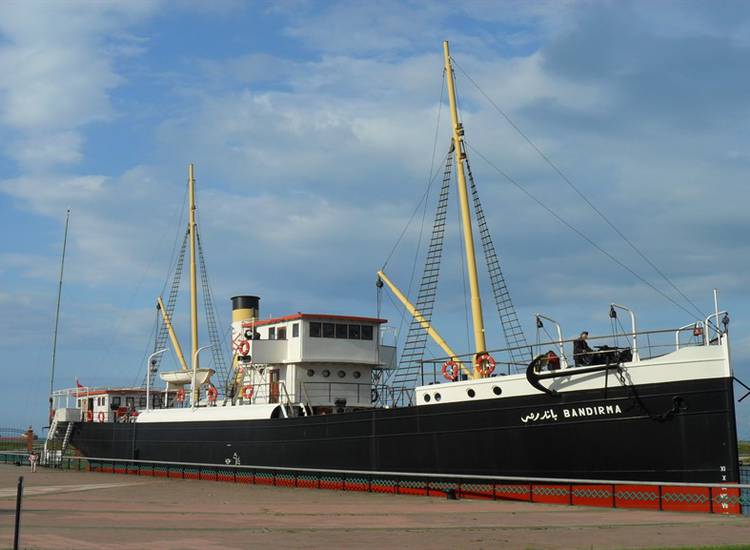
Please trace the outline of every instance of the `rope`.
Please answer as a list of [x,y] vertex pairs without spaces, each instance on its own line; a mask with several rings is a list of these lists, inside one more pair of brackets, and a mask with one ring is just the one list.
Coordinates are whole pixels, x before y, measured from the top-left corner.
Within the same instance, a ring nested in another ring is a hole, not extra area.
[[435,171],[435,158],[438,140],[443,99],[445,84],[445,71],[443,71],[443,83],[441,87],[440,102],[439,100],[437,119],[433,146],[433,150],[427,187],[420,200],[415,208],[393,247],[387,257],[382,266],[381,271],[385,271],[387,265],[410,226],[414,217],[428,197],[432,186],[439,171]]
[[452,57],[453,62],[470,82],[475,86],[480,93],[508,123],[560,177],[591,209],[653,269],[684,299],[698,312],[701,319],[707,317],[696,304],[688,297],[656,266],[652,260],[645,255],[602,211],[598,209],[562,171],[512,120],[484,91]]
[[695,317],[695,313],[689,310],[670,296],[654,285],[621,261],[601,247],[585,234],[574,226],[565,220],[533,194],[527,190],[508,174],[504,172],[493,163],[485,156],[465,140],[464,144],[468,147],[481,158],[500,175],[520,190],[531,199],[544,209],[557,220],[615,263],[627,271],[632,275],[677,307],[685,312],[692,317]]

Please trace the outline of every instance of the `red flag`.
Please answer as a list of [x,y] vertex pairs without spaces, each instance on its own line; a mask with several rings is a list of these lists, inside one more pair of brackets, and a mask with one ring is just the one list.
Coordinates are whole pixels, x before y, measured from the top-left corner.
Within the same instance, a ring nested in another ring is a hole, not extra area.
[[83,388],[86,386],[81,385],[77,377],[76,379],[76,387],[79,388]]

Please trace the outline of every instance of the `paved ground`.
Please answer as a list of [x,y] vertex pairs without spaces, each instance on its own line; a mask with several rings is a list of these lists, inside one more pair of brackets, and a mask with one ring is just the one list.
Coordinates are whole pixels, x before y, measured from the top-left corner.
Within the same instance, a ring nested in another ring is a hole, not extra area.
[[0,549],[11,547],[17,477],[24,474],[26,483],[21,540],[23,548],[92,550],[239,549],[266,546],[302,548],[460,548],[577,549],[632,548],[750,543],[750,518],[746,517],[589,508],[495,501],[464,500],[301,489],[289,489],[204,481],[151,479],[109,474],[44,470],[32,475],[27,468],[0,464]]

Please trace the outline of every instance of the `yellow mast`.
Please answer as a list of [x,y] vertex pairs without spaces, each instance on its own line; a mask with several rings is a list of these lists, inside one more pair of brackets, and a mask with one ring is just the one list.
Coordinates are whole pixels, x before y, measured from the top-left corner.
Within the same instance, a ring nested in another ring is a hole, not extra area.
[[449,50],[448,40],[443,42],[444,55],[444,61],[453,129],[453,139],[456,155],[458,190],[467,267],[469,278],[474,338],[476,353],[480,354],[486,351],[485,334],[474,247],[471,218],[468,199],[468,193],[463,163],[466,157],[463,141],[464,130],[458,116],[454,79]]
[[444,340],[424,317],[399,289],[390,280],[382,270],[377,272],[377,276],[386,284],[393,293],[401,302],[414,319],[418,321],[422,327],[428,334],[443,350],[451,359],[456,362],[464,373],[471,379],[478,378],[470,370],[466,368],[455,353]]
[[190,277],[191,330],[191,358],[193,358],[195,363],[195,368],[199,368],[199,360],[196,353],[199,345],[198,340],[197,292],[196,261],[196,251],[195,192],[194,165],[192,162],[189,166],[189,225],[188,229],[189,233],[190,263],[189,269]]
[[183,370],[187,371],[188,369],[181,347],[168,314],[162,300],[160,295],[157,299],[157,307],[162,315],[163,321],[166,327],[176,355],[180,363]]

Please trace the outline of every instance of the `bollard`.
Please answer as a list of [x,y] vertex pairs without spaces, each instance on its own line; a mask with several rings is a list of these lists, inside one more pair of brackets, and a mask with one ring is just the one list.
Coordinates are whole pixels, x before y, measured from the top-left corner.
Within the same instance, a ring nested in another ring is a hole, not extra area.
[[17,493],[16,503],[15,518],[14,541],[13,550],[19,550],[19,535],[20,523],[21,505],[23,493],[23,485],[24,479],[21,475],[18,480]]

